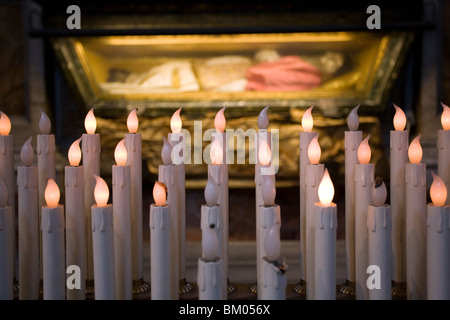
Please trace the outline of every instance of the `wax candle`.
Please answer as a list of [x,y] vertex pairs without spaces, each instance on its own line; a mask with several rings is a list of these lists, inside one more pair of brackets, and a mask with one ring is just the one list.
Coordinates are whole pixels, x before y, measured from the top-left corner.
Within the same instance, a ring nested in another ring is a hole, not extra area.
[[18,226],[19,254],[18,258],[20,286],[19,295],[19,300],[39,300],[39,294],[40,274],[39,251],[39,208],[37,184],[38,178],[37,167],[33,166],[34,152],[31,143],[31,136],[22,147],[20,155],[22,166],[18,166],[17,171],[18,199]]
[[174,256],[171,253],[171,245],[173,229],[171,231],[171,217],[170,204],[166,203],[166,197],[167,189],[164,183],[156,182],[153,189],[153,196],[155,203],[150,205],[150,218],[149,222],[150,230],[150,242],[151,246],[150,250],[151,258],[151,300],[169,300],[178,298],[178,281],[177,284],[177,292],[174,291],[173,278],[173,268],[178,274],[178,270],[171,261]]
[[406,201],[405,188],[405,167],[408,160],[407,158],[409,134],[408,130],[405,130],[406,122],[406,117],[402,109],[394,104],[396,110],[393,121],[395,131],[390,131],[390,195],[392,222],[392,235],[391,239],[393,255],[392,268],[392,279],[396,288],[402,289],[406,280],[406,261],[405,210]]
[[357,300],[365,300],[369,299],[369,292],[366,284],[367,276],[366,272],[368,265],[368,242],[367,215],[368,207],[372,202],[371,192],[374,181],[374,165],[370,163],[371,151],[368,142],[370,135],[368,135],[361,143],[358,148],[358,158],[359,164],[355,164],[355,292]]
[[65,300],[66,285],[65,280],[66,276],[65,269],[65,253],[64,242],[65,238],[64,229],[64,206],[58,203],[60,198],[60,192],[57,184],[52,178],[48,178],[44,194],[46,205],[42,207],[42,218],[41,222],[43,257],[43,300]]
[[14,281],[14,265],[13,242],[13,219],[11,207],[7,202],[8,196],[8,192],[7,187],[2,177],[0,175],[0,300],[13,300],[14,296],[13,291]]
[[[125,143],[127,154],[127,163],[125,163],[131,167],[131,224],[132,230],[131,234],[132,238],[132,275],[133,283],[138,283],[144,286],[143,276],[143,224],[142,202],[143,204],[142,183],[142,141],[141,134],[137,132],[139,124],[137,113],[137,107],[129,113],[127,120],[127,126],[129,133],[125,133]],[[145,290],[149,288],[147,283],[145,287],[141,285],[141,290]]]
[[[442,130],[438,130],[437,142],[438,156],[438,174],[444,182],[448,190],[450,187],[450,109],[446,104],[441,103],[443,110],[441,117]],[[446,201],[446,205],[450,205],[450,196]]]
[[79,266],[81,283],[79,288],[71,288],[67,287],[67,300],[84,300],[86,296],[86,226],[84,207],[84,168],[80,164],[82,154],[80,146],[81,137],[73,142],[69,149],[68,154],[69,166],[65,166],[65,199],[66,221],[66,266],[74,265]]
[[132,230],[131,223],[131,167],[127,164],[127,153],[123,138],[116,146],[114,154],[116,165],[112,165],[112,178],[113,196],[112,200],[113,210],[114,240],[115,273],[116,289],[116,299],[121,300],[132,300],[132,239],[131,234]]
[[[270,164],[271,156],[270,152],[271,146],[271,132],[268,131],[269,121],[267,113],[269,106],[267,106],[259,113],[258,117],[257,122],[259,130],[256,136],[255,143],[256,141],[255,148],[255,195],[256,213],[258,210],[259,206],[263,205],[263,202],[261,192],[261,185],[262,181],[261,174],[261,169],[260,165],[266,166]],[[261,159],[265,163],[263,164],[261,163]]]
[[420,134],[410,144],[408,151],[410,162],[406,164],[405,173],[406,191],[405,217],[406,231],[406,281],[407,299],[414,300],[422,300],[426,298],[426,267],[423,262],[426,260],[426,163],[420,163],[422,156],[422,149],[420,145]]
[[306,213],[306,291],[306,299],[313,299],[314,295],[314,249],[315,212],[315,203],[319,202],[318,193],[318,186],[322,179],[324,171],[324,165],[319,163],[321,154],[320,146],[318,140],[318,134],[311,141],[308,148],[308,154],[309,162],[306,166],[305,171],[305,191]]
[[392,253],[391,246],[391,233],[392,227],[390,206],[385,203],[387,195],[387,189],[382,179],[378,177],[373,185],[371,193],[372,195],[372,205],[369,205],[367,217],[368,239],[368,264],[377,268],[375,271],[379,277],[374,280],[375,283],[370,282],[371,286],[369,292],[369,300],[391,300],[391,257]]
[[91,209],[95,202],[94,195],[95,182],[94,175],[100,176],[100,154],[101,150],[100,141],[100,135],[95,133],[97,124],[93,109],[92,107],[87,114],[84,122],[86,133],[82,135],[82,153],[83,157],[84,179],[85,186],[84,190],[86,227],[86,253],[87,251],[86,262],[87,267],[86,272],[87,283],[88,285],[87,292],[91,291],[92,282],[94,274],[93,263],[93,249],[92,240],[93,233],[91,232],[92,226]]
[[91,215],[92,219],[91,225],[93,252],[94,283],[95,289],[95,300],[116,300],[115,270],[114,247],[113,205],[107,203],[109,198],[109,190],[107,184],[101,177],[94,175],[96,183],[93,191],[95,202],[91,207],[92,213]]
[[444,182],[439,176],[432,172],[433,177],[433,181],[430,188],[430,196],[433,203],[427,204],[427,237],[426,241],[427,245],[426,262],[427,270],[426,274],[427,288],[427,294],[426,298],[429,300],[450,300],[450,277],[449,273],[450,265],[450,253],[448,245],[450,240],[450,222],[449,217],[450,211],[450,207],[445,205],[447,197],[447,189]]

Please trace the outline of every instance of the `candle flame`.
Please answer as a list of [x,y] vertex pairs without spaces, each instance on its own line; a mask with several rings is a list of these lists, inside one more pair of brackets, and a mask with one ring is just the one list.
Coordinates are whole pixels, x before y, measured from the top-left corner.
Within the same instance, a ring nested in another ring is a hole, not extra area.
[[157,181],[156,180],[153,190],[153,196],[156,206],[164,206],[166,202],[167,195],[167,188],[165,184],[161,182]]
[[170,125],[172,133],[180,133],[181,131],[182,125],[182,121],[180,115],[181,109],[183,108],[179,108],[179,109],[175,111],[171,118]]
[[213,180],[209,174],[208,176],[208,180],[204,191],[204,195],[207,206],[211,207],[216,205],[218,202],[219,193],[219,189],[215,182]]
[[420,144],[420,139],[421,135],[420,134],[414,138],[410,145],[408,149],[408,155],[411,163],[418,164],[421,162],[422,157],[423,153],[422,148]]
[[312,106],[306,110],[302,117],[302,127],[304,132],[311,132],[313,128],[313,121],[312,112],[313,106]]
[[265,206],[272,206],[275,204],[276,190],[273,176],[265,175],[263,175],[263,182],[261,187],[261,191],[263,202]]
[[269,123],[268,115],[267,112],[270,106],[271,105],[268,105],[260,112],[257,120],[258,128],[261,129],[268,129]]
[[91,108],[87,114],[85,118],[84,124],[85,126],[86,132],[89,134],[95,134],[95,133],[97,125],[96,117],[95,119],[93,108]]
[[117,165],[120,166],[125,166],[127,161],[127,152],[124,139],[123,139],[119,141],[119,142],[116,146],[114,154],[115,160]]
[[226,125],[226,120],[224,114],[224,112],[226,108],[226,106],[224,107],[218,111],[215,117],[214,122],[215,128],[217,132],[224,132]]
[[51,178],[47,179],[47,184],[44,192],[44,196],[47,207],[52,208],[56,208],[60,199],[60,191],[58,186],[55,181]]
[[329,207],[331,205],[334,195],[335,190],[328,171],[329,170],[325,169],[323,176],[318,188],[318,195],[320,203],[325,207]]
[[441,116],[441,123],[444,130],[450,130],[450,107],[449,107],[443,103],[441,103],[441,104],[443,108],[443,112]]
[[264,250],[266,254],[266,257],[268,261],[277,261],[280,255],[280,246],[281,248],[280,237],[279,232],[280,226],[277,222],[275,224],[271,226],[264,239]]
[[272,154],[271,153],[271,149],[266,139],[261,139],[258,151],[258,155],[259,163],[262,165],[269,165],[271,161]]
[[371,192],[373,205],[376,207],[379,207],[384,205],[386,200],[387,194],[387,189],[383,180],[381,177],[377,177],[374,184],[373,184]]
[[134,108],[129,114],[127,118],[127,127],[129,131],[129,133],[136,133],[138,129],[139,123],[137,115],[137,108]]
[[393,121],[394,127],[396,131],[403,131],[406,126],[406,118],[405,114],[401,108],[394,104],[394,105],[396,112],[394,116]]
[[309,160],[311,164],[318,164],[320,160],[321,154],[321,149],[318,140],[318,135],[317,135],[310,141],[307,152]]
[[6,136],[9,135],[11,128],[11,123],[9,117],[4,113],[0,111],[0,135]]
[[28,167],[32,165],[34,158],[34,151],[31,144],[32,138],[31,136],[30,138],[28,138],[22,147],[20,155],[23,165]]
[[68,151],[68,158],[70,165],[76,167],[77,165],[78,167],[81,160],[82,154],[80,147],[80,144],[81,138],[79,138],[72,143]]
[[94,174],[94,179],[95,177],[96,183],[94,189],[94,198],[98,207],[103,207],[107,206],[107,204],[109,197],[109,189],[105,181],[100,177]]
[[49,118],[46,113],[41,110],[41,116],[39,121],[39,125],[40,131],[42,135],[46,135],[50,134],[51,128],[51,122]]
[[0,175],[0,207],[2,208],[7,206],[8,204],[8,189],[4,181],[3,176]]
[[207,261],[212,261],[216,258],[219,245],[218,242],[217,235],[214,229],[215,227],[216,226],[212,226],[212,227],[204,229],[202,235],[202,243],[203,259]]
[[219,164],[223,164],[223,152],[222,147],[220,141],[220,139],[214,139],[214,140],[211,145],[210,153],[210,157],[213,165],[214,164],[216,165]]
[[352,109],[347,118],[347,124],[350,131],[357,131],[359,126],[359,118],[357,112],[360,106],[361,105],[357,105],[356,107]]
[[369,137],[370,139],[370,133],[360,144],[357,151],[358,161],[362,164],[367,164],[370,162],[371,156],[371,151],[370,147],[368,143]]
[[447,189],[444,182],[443,181],[438,175],[433,172],[432,171],[433,181],[430,188],[430,196],[434,207],[435,206],[441,207],[445,205],[445,202],[447,198]]

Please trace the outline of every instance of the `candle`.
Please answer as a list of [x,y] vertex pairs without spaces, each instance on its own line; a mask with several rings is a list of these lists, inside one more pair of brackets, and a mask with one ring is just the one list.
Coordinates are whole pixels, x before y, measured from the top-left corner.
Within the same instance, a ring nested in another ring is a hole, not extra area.
[[300,149],[299,166],[299,173],[300,205],[300,239],[301,247],[300,245],[301,282],[304,282],[306,278],[306,263],[307,265],[306,256],[306,186],[305,182],[306,178],[306,166],[309,162],[307,151],[312,138],[317,135],[317,132],[313,131],[313,118],[311,114],[313,107],[308,108],[302,116],[302,124],[303,132],[299,132],[299,145]]
[[390,132],[390,195],[392,222],[392,231],[391,238],[393,255],[392,268],[392,278],[397,288],[403,288],[406,280],[406,264],[405,211],[405,205],[406,201],[405,190],[405,167],[407,162],[407,158],[409,134],[408,130],[404,130],[406,123],[406,117],[403,111],[399,107],[394,104],[396,111],[393,122],[395,130]]
[[258,300],[286,300],[286,290],[287,282],[285,272],[287,268],[282,259],[280,259],[280,239],[279,232],[280,224],[276,223],[270,227],[264,238],[264,247],[265,255],[263,259],[263,275],[262,280],[258,282]]
[[116,165],[112,165],[112,178],[113,196],[112,200],[113,210],[114,240],[115,273],[116,289],[116,299],[121,300],[132,300],[132,239],[131,234],[132,230],[131,223],[131,167],[127,164],[127,153],[123,138],[116,146],[114,154]]
[[82,148],[85,188],[84,188],[86,227],[86,250],[87,254],[86,259],[86,276],[88,285],[91,286],[94,274],[93,265],[93,238],[92,240],[93,233],[91,232],[92,228],[91,207],[95,204],[94,193],[94,188],[96,183],[94,177],[94,175],[100,176],[100,154],[101,150],[100,141],[100,135],[95,133],[97,124],[92,107],[85,117],[84,125],[87,133],[82,135]]
[[84,167],[79,165],[82,154],[81,153],[80,145],[81,137],[73,142],[69,149],[68,154],[69,166],[65,166],[65,199],[66,221],[66,266],[77,265],[80,269],[80,278],[81,280],[80,287],[75,289],[67,287],[67,300],[84,300],[86,295],[86,229],[86,224],[84,208]]
[[58,203],[60,198],[60,193],[57,183],[51,178],[49,178],[44,192],[44,196],[46,204],[42,208],[42,217],[41,222],[43,257],[43,300],[65,300],[66,279],[65,266],[65,253],[64,242],[65,238],[64,231],[64,206]]
[[430,196],[433,203],[427,204],[427,237],[426,241],[427,245],[426,263],[427,267],[427,300],[450,300],[450,278],[449,274],[450,266],[450,252],[448,246],[450,239],[449,228],[450,230],[450,223],[449,218],[450,210],[450,206],[444,206],[447,198],[447,189],[443,180],[432,171],[433,181],[430,188]]
[[39,294],[40,275],[39,250],[39,209],[37,183],[38,178],[37,171],[37,167],[33,166],[34,152],[31,143],[31,136],[22,147],[20,155],[22,166],[18,166],[17,171],[18,199],[18,227],[19,255],[18,259],[19,269],[20,288],[19,293],[19,300],[39,300]]
[[367,218],[368,207],[372,201],[371,192],[374,181],[374,165],[370,164],[371,152],[368,142],[370,135],[368,135],[361,143],[358,148],[358,158],[359,164],[355,164],[355,290],[357,300],[365,300],[369,299],[369,292],[366,284],[367,276],[366,272],[368,265],[368,241]]
[[[444,182],[448,190],[450,187],[450,109],[446,104],[441,103],[443,110],[441,117],[442,130],[438,130],[437,142],[438,156],[438,174]],[[446,201],[446,205],[450,205],[450,196]]]
[[143,219],[142,206],[143,201],[142,186],[142,141],[141,134],[137,132],[139,124],[137,114],[137,107],[129,113],[127,120],[127,126],[129,133],[125,133],[125,143],[127,155],[127,163],[125,163],[131,167],[131,220],[132,252],[132,276],[133,282],[143,283],[143,227],[142,223]]
[[350,131],[345,131],[345,232],[346,254],[346,282],[341,288],[342,292],[354,295],[355,271],[355,164],[358,164],[357,150],[362,140],[362,131],[358,130],[359,124],[359,118],[357,112],[359,108],[359,104],[350,112],[347,118],[347,124]]
[[422,156],[422,149],[419,142],[420,134],[411,143],[408,150],[409,159],[411,163],[407,163],[405,168],[406,196],[405,212],[406,236],[406,288],[407,299],[416,300],[422,300],[426,298],[426,267],[424,263],[426,259],[426,168],[426,163],[420,163]]
[[11,207],[8,203],[8,189],[4,181],[2,176],[0,176],[0,300],[13,300],[14,296],[13,294],[14,278],[14,265],[13,242],[13,217]]
[[[150,221],[149,219],[150,232],[151,276],[151,300],[166,300],[178,298],[178,289],[175,293],[173,282],[173,268],[177,273],[178,271],[172,262],[173,255],[171,253],[171,242],[173,238],[171,236],[171,217],[170,204],[166,204],[166,197],[167,189],[164,183],[156,182],[153,189],[153,196],[155,203],[150,205]],[[178,288],[178,281],[177,284],[177,290]]]
[[115,270],[114,247],[113,205],[107,204],[109,196],[109,190],[107,184],[101,177],[94,175],[96,183],[93,191],[95,202],[91,207],[92,227],[91,231],[92,233],[94,281],[95,291],[95,300],[116,300]]
[[172,231],[170,231],[170,265],[172,290],[171,299],[178,299],[179,295],[179,254],[178,225],[179,221],[178,212],[178,182],[176,166],[172,164],[172,148],[168,140],[163,136],[164,144],[161,152],[163,163],[159,168],[158,181],[163,183],[167,188],[167,203],[169,204],[169,208],[163,210],[169,210],[170,214],[170,227]]
[[369,266],[375,266],[379,269],[374,272],[378,272],[379,279],[375,280],[375,283],[369,282],[372,286],[369,290],[369,300],[391,300],[391,257],[392,253],[391,246],[391,233],[392,227],[390,206],[385,203],[387,195],[387,190],[385,185],[381,178],[377,178],[371,190],[373,204],[368,207],[367,221],[368,235],[368,262]]
[[309,162],[305,168],[305,191],[306,213],[306,291],[306,299],[313,299],[314,295],[314,241],[315,219],[315,212],[314,205],[319,201],[318,194],[318,188],[319,184],[322,179],[324,171],[324,165],[319,163],[321,152],[320,146],[318,142],[318,134],[311,141],[308,148],[308,154]]
[[[263,202],[261,192],[261,186],[262,182],[261,173],[261,165],[266,166],[270,164],[271,158],[270,147],[271,149],[271,132],[267,131],[269,125],[269,121],[267,113],[269,106],[267,106],[259,113],[257,121],[259,131],[256,137],[255,154],[256,158],[255,167],[255,193],[256,213]],[[260,161],[262,160],[264,164]]]

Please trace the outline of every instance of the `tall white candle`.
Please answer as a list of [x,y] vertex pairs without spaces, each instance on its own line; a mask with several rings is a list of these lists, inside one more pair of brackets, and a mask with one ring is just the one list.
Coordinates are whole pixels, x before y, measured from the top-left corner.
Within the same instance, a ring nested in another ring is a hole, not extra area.
[[96,182],[93,192],[95,201],[91,208],[92,212],[92,220],[91,225],[93,252],[94,283],[95,289],[95,300],[116,300],[115,270],[114,251],[113,206],[107,203],[109,198],[109,190],[105,181],[97,175],[93,175]]
[[0,175],[0,300],[13,300],[14,296],[13,292],[14,280],[14,266],[13,243],[13,219],[11,206],[7,204],[8,194],[7,187],[2,177]]
[[427,274],[427,294],[426,298],[429,300],[450,300],[450,277],[449,273],[450,265],[450,251],[448,246],[450,239],[450,222],[449,218],[450,210],[450,206],[444,206],[447,198],[447,189],[443,180],[433,172],[433,182],[430,188],[431,203],[427,205],[427,252],[426,256]]
[[66,283],[65,280],[66,275],[65,271],[65,253],[64,242],[65,238],[64,229],[65,224],[64,219],[64,209],[63,205],[58,204],[60,197],[60,193],[57,183],[50,177],[47,182],[47,186],[44,193],[46,205],[42,207],[42,218],[41,223],[43,254],[43,300],[65,300]]
[[392,293],[391,292],[391,257],[392,253],[391,246],[391,233],[392,227],[390,206],[385,203],[387,195],[387,190],[383,181],[377,178],[372,188],[372,197],[373,205],[369,205],[367,218],[368,238],[368,262],[369,266],[374,266],[379,268],[379,283],[373,284],[369,291],[369,300],[391,300]]
[[306,166],[305,171],[305,188],[306,196],[305,194],[306,210],[306,299],[314,299],[314,277],[315,279],[314,270],[314,241],[315,219],[315,203],[319,202],[318,191],[318,186],[322,179],[324,171],[324,165],[319,163],[321,152],[320,146],[318,142],[318,134],[311,141],[308,148],[308,154],[309,162]]
[[66,267],[74,265],[79,267],[81,284],[79,288],[71,288],[67,287],[67,300],[84,300],[86,296],[86,224],[84,208],[84,167],[80,166],[81,154],[80,144],[81,138],[73,142],[68,151],[69,166],[65,166],[65,199],[66,221]]
[[133,291],[132,282],[132,238],[131,234],[132,230],[131,223],[131,167],[126,165],[127,159],[127,153],[123,138],[116,146],[114,155],[116,164],[112,166],[112,178],[113,196],[112,200],[113,210],[114,238],[115,273],[116,289],[116,299],[121,300],[131,300]]
[[156,182],[153,191],[153,196],[155,203],[150,206],[150,217],[149,222],[150,232],[151,276],[151,300],[172,300],[178,298],[178,289],[175,293],[173,284],[174,278],[172,278],[174,266],[171,260],[173,256],[171,253],[171,243],[172,239],[171,234],[174,230],[171,230],[171,217],[170,204],[166,202],[166,197],[167,189],[164,183]]
[[368,241],[367,218],[368,207],[372,202],[371,192],[374,181],[374,165],[370,163],[371,151],[368,142],[370,135],[368,135],[361,143],[358,149],[358,156],[359,164],[355,164],[355,290],[357,300],[365,300],[369,299],[369,292],[366,284],[367,276],[366,272],[368,265]]
[[23,144],[20,154],[22,165],[17,168],[18,202],[18,223],[19,257],[18,261],[19,267],[19,277],[20,281],[19,300],[39,300],[40,273],[39,252],[39,223],[38,180],[37,167],[33,166],[34,152],[31,143],[31,137]]
[[393,256],[392,267],[392,280],[396,283],[406,283],[406,260],[405,209],[406,200],[405,191],[405,167],[408,160],[407,157],[408,148],[409,132],[404,129],[406,125],[406,117],[403,111],[399,107],[394,104],[396,111],[393,121],[395,130],[390,132],[390,197],[392,221],[392,237],[391,237]]
[[[450,187],[450,109],[446,104],[441,103],[443,108],[443,112],[441,118],[442,130],[438,130],[437,142],[438,156],[438,174],[444,182],[448,190]],[[450,205],[450,197],[448,197],[446,201],[446,205]]]
[[95,133],[97,123],[94,114],[93,109],[90,109],[85,118],[84,124],[87,133],[82,135],[82,150],[83,158],[84,178],[85,188],[84,188],[86,228],[86,253],[87,251],[86,260],[87,265],[86,274],[87,282],[91,285],[94,277],[93,254],[92,226],[91,209],[95,202],[94,195],[94,188],[96,183],[94,177],[94,175],[100,176],[100,155],[101,151],[100,140],[100,135]]
[[422,300],[426,298],[426,266],[424,262],[426,259],[426,181],[426,163],[420,163],[422,156],[422,149],[419,142],[420,134],[411,143],[408,150],[409,158],[411,162],[406,164],[405,174],[406,188],[406,203],[405,207],[406,225],[406,281],[407,299],[414,300]]

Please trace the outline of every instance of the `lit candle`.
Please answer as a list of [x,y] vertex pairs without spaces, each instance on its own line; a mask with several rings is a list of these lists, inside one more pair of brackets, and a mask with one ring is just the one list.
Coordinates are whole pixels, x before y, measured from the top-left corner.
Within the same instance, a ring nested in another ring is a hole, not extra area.
[[[171,234],[171,217],[170,204],[166,203],[166,197],[167,189],[164,183],[156,182],[153,189],[153,196],[155,203],[150,205],[150,218],[149,222],[150,230],[150,244],[151,264],[150,268],[151,274],[151,300],[163,300],[178,299],[178,286],[178,282],[176,283],[177,287],[177,291],[174,293],[173,276],[172,278],[174,266],[171,260],[173,256],[171,253],[171,243],[172,239]],[[178,268],[174,270],[178,273]]]
[[33,166],[34,152],[31,143],[31,136],[23,145],[20,154],[22,165],[17,167],[18,203],[18,225],[19,255],[18,259],[19,269],[20,288],[19,293],[19,300],[39,300],[39,295],[40,274],[39,251],[39,209],[37,183],[38,178],[37,173],[37,167]]
[[65,166],[65,199],[66,221],[66,266],[77,265],[80,269],[80,280],[81,278],[80,288],[74,289],[67,288],[67,300],[84,300],[86,295],[86,229],[86,224],[84,208],[84,168],[80,164],[82,154],[80,146],[81,137],[73,142],[69,149],[68,154],[69,166]]
[[131,223],[131,169],[130,165],[126,165],[127,161],[127,152],[123,138],[116,146],[114,154],[116,165],[112,165],[112,179],[113,195],[112,199],[113,211],[114,239],[115,272],[116,290],[116,299],[121,300],[132,300],[132,239],[131,234],[132,230]]
[[[263,205],[263,202],[261,192],[261,185],[263,181],[261,177],[261,165],[268,166],[266,165],[270,164],[271,156],[269,152],[271,147],[271,132],[268,131],[269,121],[267,111],[268,113],[269,106],[267,106],[259,113],[258,117],[257,122],[259,130],[255,140],[256,141],[255,148],[255,194],[256,212],[258,212],[259,206]],[[260,163],[263,159],[264,164]],[[260,154],[261,156],[262,159],[260,159]]]
[[391,130],[390,135],[390,200],[392,220],[392,231],[391,238],[393,255],[392,253],[392,278],[395,286],[402,290],[406,281],[406,264],[405,211],[406,196],[405,195],[405,167],[408,160],[408,148],[409,134],[408,130],[404,130],[406,125],[406,117],[403,110],[394,104],[396,111],[393,121],[395,130]]
[[57,184],[52,178],[48,178],[44,194],[46,204],[42,208],[42,217],[41,222],[43,257],[43,300],[64,300],[66,291],[65,254],[64,242],[65,238],[64,231],[64,206],[58,203],[60,198],[60,192]]
[[[442,130],[438,130],[437,142],[438,156],[438,174],[444,182],[448,190],[450,187],[450,109],[446,104],[441,103],[443,110],[441,117]],[[446,205],[450,205],[450,197],[448,197],[446,201]]]
[[0,176],[0,285],[0,300],[13,300],[14,296],[13,292],[14,280],[14,265],[13,242],[13,217],[11,207],[7,202],[8,196],[8,192],[6,184],[5,184],[2,176]]
[[96,183],[93,191],[95,202],[91,207],[92,213],[92,228],[93,262],[94,274],[95,300],[116,300],[115,270],[114,247],[113,205],[107,203],[109,198],[109,190],[107,184],[101,177],[94,175]]
[[320,164],[321,149],[318,140],[318,134],[311,141],[308,148],[308,154],[309,162],[306,166],[305,171],[305,191],[306,213],[306,294],[306,299],[314,299],[314,239],[315,221],[315,203],[319,202],[318,193],[318,186],[322,179],[324,171],[324,164]]
[[92,238],[93,234],[89,231],[92,230],[91,207],[95,204],[94,193],[94,188],[96,183],[94,177],[94,175],[100,176],[100,154],[101,150],[100,141],[100,135],[95,133],[97,125],[96,119],[94,115],[93,109],[92,107],[85,117],[84,125],[87,133],[82,135],[82,153],[83,157],[84,179],[85,187],[84,189],[86,225],[86,250],[87,254],[86,259],[86,263],[87,267],[86,272],[86,276],[88,284],[91,285],[94,277],[93,262],[93,251]]
[[372,205],[369,205],[367,217],[368,239],[368,264],[379,267],[379,286],[375,286],[369,290],[369,300],[391,300],[391,260],[392,251],[391,248],[391,232],[392,228],[390,206],[385,203],[387,195],[387,190],[385,185],[381,178],[377,178],[372,188]]
[[409,159],[411,163],[407,163],[405,168],[406,196],[405,212],[406,236],[406,288],[407,299],[414,300],[422,300],[426,298],[426,267],[424,263],[426,259],[426,183],[426,163],[421,163],[422,155],[422,149],[420,145],[420,134],[411,143],[408,150]]
[[426,241],[427,245],[426,263],[427,269],[427,294],[426,298],[429,300],[450,300],[450,277],[449,273],[450,267],[450,253],[448,245],[450,240],[450,222],[449,218],[450,210],[450,206],[444,206],[447,198],[447,189],[443,180],[432,171],[433,181],[430,188],[430,196],[433,203],[427,204],[427,237]]
[[127,163],[131,168],[131,225],[132,229],[131,233],[132,239],[132,276],[133,282],[138,282],[143,283],[143,230],[142,219],[143,215],[142,210],[143,197],[142,190],[142,141],[141,134],[137,132],[139,124],[137,114],[137,110],[135,107],[129,114],[127,120],[127,126],[129,133],[125,133],[125,143],[127,154]]
[[365,300],[369,299],[369,291],[366,284],[367,276],[366,272],[368,265],[368,241],[367,218],[368,207],[372,201],[371,192],[374,181],[374,165],[370,163],[371,151],[368,142],[370,135],[368,135],[361,143],[358,148],[358,158],[359,164],[355,164],[355,290],[357,300]]

